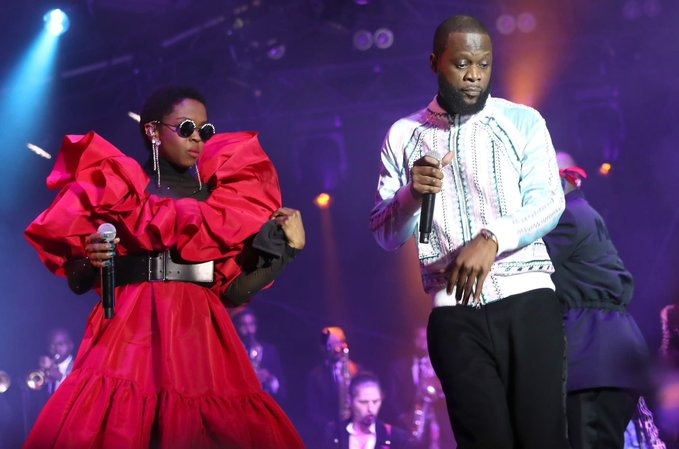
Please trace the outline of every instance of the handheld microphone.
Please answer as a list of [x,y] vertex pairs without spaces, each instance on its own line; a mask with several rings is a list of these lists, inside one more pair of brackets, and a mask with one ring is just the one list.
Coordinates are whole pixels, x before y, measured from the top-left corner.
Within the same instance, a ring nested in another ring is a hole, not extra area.
[[[104,309],[104,315],[108,320],[114,316],[115,294],[115,282],[114,261],[113,257],[104,263],[106,264],[101,269],[102,305]],[[106,242],[113,244],[116,236],[116,229],[111,223],[103,223],[98,227],[98,231],[103,237]]]
[[429,237],[432,229],[435,201],[435,193],[427,193],[423,195],[422,200],[419,230],[420,235],[419,242],[425,244],[429,243]]

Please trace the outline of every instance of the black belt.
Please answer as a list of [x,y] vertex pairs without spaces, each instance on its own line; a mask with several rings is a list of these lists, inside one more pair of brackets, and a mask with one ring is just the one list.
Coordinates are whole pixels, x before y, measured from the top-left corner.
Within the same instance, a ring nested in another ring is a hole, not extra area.
[[152,281],[181,281],[208,285],[214,283],[214,260],[202,263],[189,263],[181,260],[177,254],[166,251],[161,253],[152,253],[140,255],[120,256],[115,256],[115,282],[116,286]]

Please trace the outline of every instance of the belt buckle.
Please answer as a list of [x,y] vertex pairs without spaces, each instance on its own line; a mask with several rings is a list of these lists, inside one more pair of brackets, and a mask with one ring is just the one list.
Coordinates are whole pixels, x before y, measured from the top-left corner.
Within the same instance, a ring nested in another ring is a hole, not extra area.
[[164,251],[162,252],[148,255],[148,279],[151,281],[179,281],[201,283],[214,283],[214,261],[209,261],[201,263],[189,263],[175,262],[172,258],[171,251]]
[[149,253],[147,257],[148,262],[147,271],[147,277],[149,281],[166,281],[166,263],[165,252],[160,253]]
[[170,255],[169,251],[165,251],[161,253],[162,263],[162,280],[164,283],[167,279],[167,266],[168,262],[167,262],[170,257]]

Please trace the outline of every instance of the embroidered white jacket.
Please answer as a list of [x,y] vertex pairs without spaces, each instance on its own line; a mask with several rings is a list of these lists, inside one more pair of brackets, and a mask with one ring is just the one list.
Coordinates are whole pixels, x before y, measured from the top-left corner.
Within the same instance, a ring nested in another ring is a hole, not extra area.
[[428,107],[398,121],[389,130],[381,150],[381,167],[375,205],[371,214],[371,228],[378,243],[387,250],[395,250],[418,233],[420,209],[410,190],[411,170],[414,162],[428,153],[441,160],[449,151],[455,154],[452,163],[445,167],[442,191],[436,195],[432,233],[428,244],[417,243],[424,289],[433,295],[435,305],[455,305],[454,295],[445,294],[449,266],[461,248],[485,228],[497,235],[499,246],[498,257],[484,283],[482,294],[482,304],[538,288],[554,288],[550,278],[553,267],[541,237],[554,228],[564,208],[564,199],[553,146],[544,120],[535,109],[490,96],[483,110],[477,114],[465,116],[450,116],[433,100]]

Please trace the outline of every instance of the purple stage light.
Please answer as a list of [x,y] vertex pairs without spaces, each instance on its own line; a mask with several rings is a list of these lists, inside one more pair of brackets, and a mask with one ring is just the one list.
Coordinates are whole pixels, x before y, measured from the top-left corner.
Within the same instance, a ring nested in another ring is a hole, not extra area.
[[359,30],[354,33],[353,38],[353,44],[356,49],[360,51],[365,51],[371,48],[373,44],[373,34],[366,30]]

